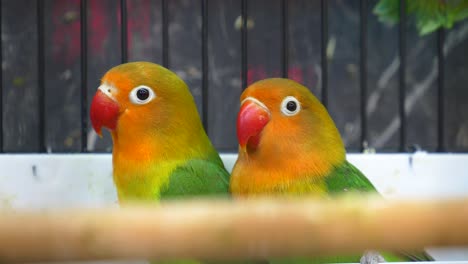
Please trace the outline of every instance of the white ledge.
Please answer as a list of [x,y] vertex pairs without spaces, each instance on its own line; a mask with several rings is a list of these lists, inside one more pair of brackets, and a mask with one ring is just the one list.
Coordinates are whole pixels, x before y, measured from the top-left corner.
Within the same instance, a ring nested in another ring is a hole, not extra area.
[[[0,154],[0,209],[13,208],[50,208],[95,207],[113,205],[117,206],[116,199],[116,193],[112,180],[112,171],[111,154]],[[417,153],[415,154],[348,154],[348,160],[365,173],[382,195],[389,199],[406,199],[430,197],[468,197],[468,154],[437,154]],[[462,249],[435,249],[429,251],[438,260],[468,260],[468,250]],[[237,154],[221,154],[227,170],[231,170],[236,158]]]

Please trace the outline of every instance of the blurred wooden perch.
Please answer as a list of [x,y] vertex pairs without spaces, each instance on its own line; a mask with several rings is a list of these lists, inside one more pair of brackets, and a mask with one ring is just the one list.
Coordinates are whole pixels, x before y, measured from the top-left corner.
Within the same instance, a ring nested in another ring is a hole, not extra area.
[[457,246],[468,245],[468,200],[424,201],[385,201],[378,199],[344,199],[321,201],[313,200],[257,200],[229,202],[225,201],[195,201],[163,204],[156,207],[136,206],[123,208],[44,212],[11,212],[0,215],[0,262],[24,262],[66,260],[133,259],[155,259],[192,258],[217,260],[295,256],[308,256],[356,252],[361,252],[366,249],[416,249],[428,246]]

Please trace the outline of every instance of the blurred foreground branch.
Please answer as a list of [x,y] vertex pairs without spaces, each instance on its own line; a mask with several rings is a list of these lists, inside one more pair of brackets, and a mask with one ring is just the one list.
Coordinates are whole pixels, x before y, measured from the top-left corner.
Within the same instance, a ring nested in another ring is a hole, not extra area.
[[192,258],[209,260],[236,259],[258,259],[270,257],[301,256],[311,256],[343,253],[362,252],[366,249],[409,250],[432,246],[455,246],[468,245],[468,228],[464,228],[468,220],[468,200],[422,201],[384,201],[380,199],[356,199],[352,197],[338,200],[277,200],[223,201],[197,201],[164,203],[157,207],[129,206],[119,209],[114,208],[41,212],[6,212],[0,215],[0,261],[8,263],[15,262],[116,259],[153,259]]

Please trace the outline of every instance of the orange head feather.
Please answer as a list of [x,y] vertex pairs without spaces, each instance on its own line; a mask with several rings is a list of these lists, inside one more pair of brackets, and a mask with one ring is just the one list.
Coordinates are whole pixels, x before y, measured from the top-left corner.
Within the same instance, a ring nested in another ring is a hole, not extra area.
[[[128,153],[133,151],[143,155],[145,150],[157,145],[158,153],[164,152],[164,148],[173,152],[174,145],[170,146],[171,141],[184,141],[183,139],[199,133],[204,134],[193,97],[185,83],[174,73],[156,64],[145,62],[132,62],[117,66],[109,70],[103,77],[101,83],[91,105],[91,120],[96,131],[100,132],[101,126],[105,126],[111,130],[114,143],[114,150],[118,149]],[[154,158],[155,153],[151,153]],[[139,155],[139,159],[144,158]]]
[[307,88],[292,80],[277,78],[273,78],[256,82],[246,89],[241,96],[241,108],[238,116],[237,131],[239,143],[239,155],[231,177],[231,192],[236,193],[266,193],[288,188],[300,181],[313,181],[328,174],[333,167],[344,161],[345,157],[345,149],[339,133],[333,121],[325,108],[320,102]]

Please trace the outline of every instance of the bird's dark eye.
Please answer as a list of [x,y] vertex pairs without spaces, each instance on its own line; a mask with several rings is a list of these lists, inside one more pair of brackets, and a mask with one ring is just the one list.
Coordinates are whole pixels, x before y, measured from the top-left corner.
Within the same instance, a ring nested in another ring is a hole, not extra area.
[[286,108],[290,111],[292,112],[296,110],[297,109],[297,105],[296,102],[292,101],[288,101],[290,102],[287,102]]
[[283,114],[287,116],[292,116],[297,114],[301,109],[301,105],[298,99],[297,99],[293,96],[288,96],[284,98],[281,104],[281,109],[280,109]]
[[129,98],[132,103],[142,105],[147,103],[151,101],[156,95],[153,90],[149,87],[144,85],[140,85],[132,90],[129,95]]
[[142,100],[146,100],[149,96],[150,93],[148,89],[144,88],[139,88],[141,89],[138,89],[136,94],[138,99],[144,101]]

